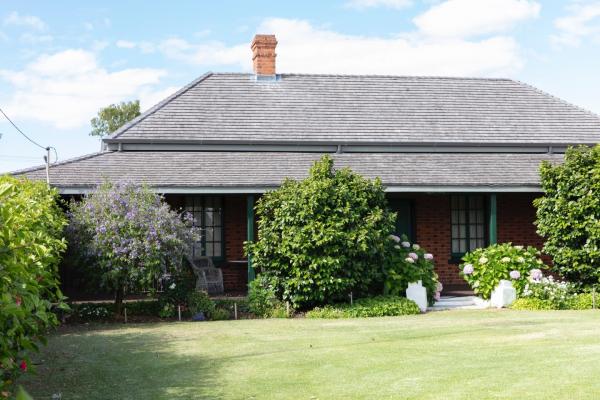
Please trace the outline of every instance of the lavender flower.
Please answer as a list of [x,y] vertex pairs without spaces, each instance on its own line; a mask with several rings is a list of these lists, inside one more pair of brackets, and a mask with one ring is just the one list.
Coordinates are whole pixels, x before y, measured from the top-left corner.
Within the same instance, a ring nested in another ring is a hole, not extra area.
[[429,261],[432,260],[433,260],[434,256],[430,253],[425,253],[423,257],[424,257],[424,259]]
[[466,264],[463,268],[463,274],[468,275],[472,274],[474,272],[474,268],[472,264]]
[[513,271],[510,271],[509,276],[514,280],[515,280],[519,279],[521,275],[519,271],[515,270],[511,270]]
[[408,254],[408,258],[409,257],[415,261],[419,258],[417,254],[413,252],[412,252]]
[[410,243],[406,241],[403,241],[401,244],[403,247],[408,248],[410,247]]
[[395,242],[398,243],[402,240],[397,236],[395,235],[389,235],[389,238]]

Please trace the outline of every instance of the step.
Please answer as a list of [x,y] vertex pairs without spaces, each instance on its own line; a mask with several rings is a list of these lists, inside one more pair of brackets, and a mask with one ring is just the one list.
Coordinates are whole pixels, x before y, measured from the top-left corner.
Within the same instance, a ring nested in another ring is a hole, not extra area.
[[483,309],[488,307],[488,304],[480,299],[474,296],[444,296],[432,306],[428,308],[428,310],[435,311],[443,310],[460,309]]

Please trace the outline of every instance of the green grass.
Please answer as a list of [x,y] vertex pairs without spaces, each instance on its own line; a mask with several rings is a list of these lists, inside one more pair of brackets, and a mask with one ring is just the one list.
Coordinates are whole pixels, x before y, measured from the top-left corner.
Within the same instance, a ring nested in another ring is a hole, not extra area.
[[37,358],[38,374],[21,382],[36,399],[49,399],[55,393],[62,393],[62,399],[344,399],[597,399],[600,392],[600,311],[554,311],[534,312],[506,311],[458,311],[430,313],[417,316],[338,320],[282,319],[209,322],[79,326],[63,328],[51,337],[48,345]]

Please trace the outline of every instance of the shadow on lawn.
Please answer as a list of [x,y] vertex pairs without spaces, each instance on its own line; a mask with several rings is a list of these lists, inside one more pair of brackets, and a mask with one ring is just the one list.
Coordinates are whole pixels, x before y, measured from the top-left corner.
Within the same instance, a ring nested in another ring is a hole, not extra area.
[[[184,351],[186,340],[162,331],[147,325],[108,325],[69,327],[61,329],[51,336],[47,347],[43,347],[40,354],[34,356],[34,365],[37,364],[37,374],[30,374],[19,383],[25,387],[35,399],[48,399],[59,393],[61,399],[182,399],[220,399],[222,388],[219,384],[220,361],[199,356],[191,347],[189,354]],[[190,342],[190,346],[198,346],[199,341]]]

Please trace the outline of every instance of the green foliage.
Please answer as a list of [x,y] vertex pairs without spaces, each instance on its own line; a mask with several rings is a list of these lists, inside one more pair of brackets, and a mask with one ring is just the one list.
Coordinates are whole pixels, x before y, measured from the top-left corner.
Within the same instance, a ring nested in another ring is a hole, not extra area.
[[213,315],[215,311],[215,305],[206,292],[194,290],[188,294],[187,305],[189,312],[193,315],[203,312],[207,319],[212,319]]
[[527,283],[531,270],[547,268],[540,258],[540,252],[533,247],[514,246],[510,243],[492,245],[486,248],[477,249],[465,255],[462,259],[463,263],[459,265],[460,275],[464,277],[475,293],[486,299],[490,299],[492,292],[501,280],[511,280],[519,296],[522,293]]
[[276,296],[275,289],[270,279],[264,275],[260,275],[248,285],[248,308],[250,312],[259,317],[264,318],[272,316],[274,310],[280,307],[281,303]]
[[535,298],[518,298],[515,302],[511,304],[510,308],[517,310],[552,310],[556,309],[554,304],[550,300],[546,300]]
[[140,104],[138,99],[134,101],[126,102],[122,102],[119,104],[112,104],[98,111],[98,115],[91,120],[92,129],[90,133],[91,136],[98,136],[102,137],[113,133],[122,126],[140,115]]
[[403,297],[395,296],[375,296],[377,297],[365,298],[356,300],[352,305],[348,304],[327,305],[323,307],[318,307],[306,313],[306,318],[351,318],[374,317],[412,315],[419,314],[420,310],[414,302]]
[[566,150],[564,163],[555,166],[545,161],[540,169],[541,180],[544,196],[535,200],[534,204],[537,208],[537,229],[539,234],[545,238],[544,252],[553,258],[552,269],[566,279],[587,286],[600,284],[600,145],[593,148],[582,146]]
[[66,244],[62,234],[66,221],[64,214],[58,205],[58,194],[56,190],[48,188],[45,183],[20,180],[3,175],[0,179],[0,363],[0,392],[8,392],[16,376],[31,368],[27,352],[37,350],[39,342],[45,343],[44,335],[49,328],[58,324],[57,317],[52,311],[55,307],[65,309],[64,298],[59,288],[57,266]]
[[225,320],[229,320],[231,317],[230,313],[227,309],[223,308],[220,308],[216,307],[213,311],[210,319],[214,321]]
[[307,178],[301,181],[286,179],[280,188],[261,197],[256,208],[258,219],[258,241],[246,244],[246,250],[253,258],[255,268],[272,279],[279,298],[290,302],[295,307],[308,307],[346,299],[351,291],[357,296],[368,293],[370,287],[379,276],[385,253],[387,235],[393,230],[395,215],[388,210],[383,186],[379,180],[370,181],[346,168],[335,171],[331,157],[325,156],[319,161],[314,163]]
[[141,187],[131,184],[113,184],[106,182],[79,202],[73,201],[70,206],[69,244],[73,250],[81,259],[80,265],[85,265],[90,280],[96,279],[102,287],[115,292],[115,313],[120,315],[123,296],[129,290],[151,286],[154,281],[169,271],[174,272],[181,268],[182,256],[197,238],[190,215],[181,216],[171,209],[162,197],[152,192],[146,187]]
[[[114,313],[115,307],[115,303],[103,302],[85,303],[81,302],[79,303],[73,303],[69,304],[70,310],[68,315],[69,321],[100,321],[108,319]],[[157,300],[141,300],[137,301],[129,301],[123,305],[127,310],[128,316],[159,316],[163,305]]]
[[[512,309],[519,310],[589,310],[593,308],[592,293],[583,293],[569,296],[566,302],[558,303],[548,299],[542,299],[529,297],[517,299],[511,306]],[[595,308],[599,308],[597,304]]]
[[562,281],[557,281],[551,276],[533,280],[530,278],[523,291],[521,296],[527,298],[533,298],[550,301],[553,305],[555,309],[561,309],[568,308],[567,303],[575,294],[575,286],[569,283]]
[[411,244],[405,235],[400,238],[391,234],[387,241],[387,249],[383,272],[384,282],[384,293],[397,296],[402,296],[404,295],[409,283],[416,282],[420,280],[427,291],[428,302],[431,306],[435,301],[435,298],[439,296],[437,275],[434,270],[433,255],[428,253],[417,244]]

